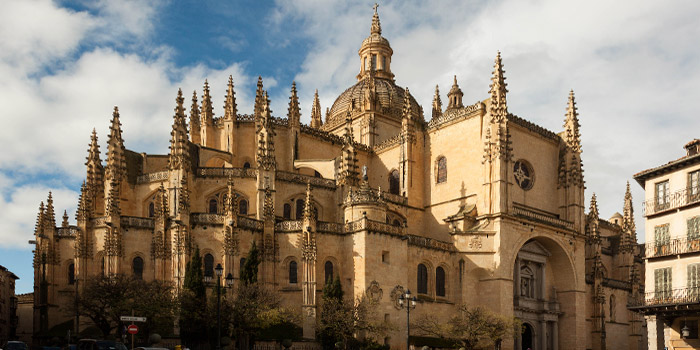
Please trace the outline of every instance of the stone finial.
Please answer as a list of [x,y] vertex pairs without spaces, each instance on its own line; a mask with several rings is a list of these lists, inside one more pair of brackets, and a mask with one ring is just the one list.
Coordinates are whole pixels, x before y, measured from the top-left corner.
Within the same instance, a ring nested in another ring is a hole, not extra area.
[[406,119],[410,121],[412,118],[412,107],[410,97],[411,96],[408,87],[406,87],[404,93],[403,109],[402,114],[403,119]]
[[51,190],[48,194],[48,196],[45,213],[44,217],[47,224],[49,228],[55,227],[56,225],[54,208],[52,194]]
[[227,93],[225,97],[224,112],[224,120],[236,120],[237,116],[237,107],[235,95],[234,86],[233,80],[230,74],[227,87]]
[[188,137],[185,113],[183,104],[184,100],[181,89],[179,89],[176,101],[175,113],[173,117],[173,122],[171,134],[169,164],[169,169],[188,168],[190,164],[189,151]]
[[508,90],[506,89],[507,85],[505,81],[503,66],[500,53],[499,51],[495,60],[492,81],[489,92],[491,99],[491,103],[490,110],[492,123],[499,123],[504,122],[508,114],[506,96]]
[[126,170],[125,148],[123,143],[122,134],[119,111],[117,105],[114,108],[110,129],[110,134],[108,138],[107,157],[107,169],[106,174],[108,179],[117,179],[119,182],[125,174]]
[[626,190],[624,198],[623,217],[622,228],[623,232],[632,235],[636,238],[636,225],[634,220],[633,205],[632,198],[629,181],[626,184]]
[[344,139],[346,144],[350,144],[350,145],[354,144],[354,138],[352,125],[352,121],[351,112],[347,110],[346,115],[344,131]]
[[213,105],[211,100],[210,91],[209,87],[208,80],[205,80],[202,99],[201,110],[200,119],[201,117],[201,123],[205,125],[212,125],[213,123],[214,114],[213,109]]
[[590,204],[589,215],[592,215],[596,217],[599,217],[599,214],[597,202],[597,198],[595,193],[593,193],[591,199]]
[[[315,90],[314,99],[312,104],[311,115],[311,119],[310,126],[317,129],[321,127],[323,123],[321,117],[321,112],[322,114],[318,93],[318,89]],[[328,117],[326,117],[326,122],[328,121]]]
[[436,85],[434,98],[432,104],[432,119],[434,119],[442,115],[442,104],[440,96],[439,87],[440,86]]
[[190,127],[190,135],[192,143],[201,144],[201,136],[200,131],[201,133],[200,115],[200,111],[197,99],[197,94],[196,89],[193,93],[192,102],[190,112],[190,117],[189,121]]
[[453,80],[453,84],[448,94],[448,105],[447,110],[464,107],[462,101],[463,93],[458,84],[456,76],[455,74]]
[[581,143],[580,126],[576,104],[573,90],[571,90],[569,94],[565,121],[563,125],[565,129],[565,140],[570,150],[575,153],[581,153]]
[[263,87],[263,81],[261,76],[259,76],[258,79],[255,98],[254,107],[254,117],[256,120],[261,116],[264,102],[263,100],[264,96],[263,97],[264,92]]
[[224,203],[224,210],[227,215],[232,216],[238,216],[238,205],[236,200],[237,196],[235,190],[234,181],[232,175],[229,175],[227,182],[227,192],[226,197]]
[[371,34],[374,34],[381,35],[381,26],[377,9],[378,9],[379,6],[376,2],[373,8],[374,8],[374,12],[372,20],[371,30]]
[[290,98],[288,110],[288,121],[290,126],[300,126],[300,119],[301,115],[299,101],[297,94],[296,84],[293,81],[292,85]]
[[67,212],[65,209],[64,212],[62,219],[62,227],[65,228],[69,227],[69,224]]
[[303,215],[304,219],[313,220],[315,220],[314,210],[313,203],[313,198],[311,184],[307,182],[306,195],[304,208]]

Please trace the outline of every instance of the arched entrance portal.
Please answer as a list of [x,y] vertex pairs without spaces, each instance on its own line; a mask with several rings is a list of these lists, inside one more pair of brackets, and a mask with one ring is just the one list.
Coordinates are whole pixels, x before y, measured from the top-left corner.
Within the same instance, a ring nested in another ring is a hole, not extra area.
[[522,340],[522,344],[521,349],[524,350],[531,350],[533,346],[532,337],[533,339],[533,330],[529,323],[524,323],[523,326]]

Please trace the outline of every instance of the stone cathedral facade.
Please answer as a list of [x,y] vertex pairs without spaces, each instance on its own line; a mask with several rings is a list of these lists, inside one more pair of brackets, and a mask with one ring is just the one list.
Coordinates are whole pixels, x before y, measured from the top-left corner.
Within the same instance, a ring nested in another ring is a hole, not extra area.
[[366,294],[380,302],[377,311],[399,328],[384,340],[398,350],[406,345],[405,312],[398,308],[397,297],[408,288],[420,299],[413,315],[428,314],[450,316],[460,305],[485,306],[501,314],[522,318],[525,330],[514,342],[504,341],[505,349],[636,349],[642,335],[640,318],[626,310],[627,298],[640,292],[641,254],[637,245],[630,197],[625,199],[624,214],[607,221],[599,218],[594,197],[586,214],[579,120],[573,92],[568,97],[563,131],[557,134],[510,113],[501,55],[496,57],[488,95],[466,104],[455,76],[444,107],[437,87],[430,109],[426,112],[406,89],[397,85],[391,69],[393,50],[383,36],[376,8],[368,37],[360,44],[358,81],[342,93],[323,114],[317,93],[313,102],[310,125],[301,124],[296,86],[292,84],[286,118],[274,117],[261,78],[258,82],[253,115],[238,114],[233,81],[229,79],[222,116],[214,117],[209,87],[206,81],[200,99],[195,91],[188,109],[181,91],[176,97],[169,152],[162,154],[139,153],[126,149],[119,110],[115,106],[103,164],[97,135],[93,132],[74,226],[65,214],[61,226],[57,225],[51,196],[41,205],[37,219],[35,261],[35,330],[45,329],[72,317],[61,311],[73,296],[75,282],[95,275],[120,273],[183,284],[186,263],[199,246],[207,275],[219,263],[237,279],[242,261],[254,241],[263,253],[259,277],[280,292],[286,305],[302,313],[304,336],[313,339],[321,290],[327,279],[339,276],[348,299]]

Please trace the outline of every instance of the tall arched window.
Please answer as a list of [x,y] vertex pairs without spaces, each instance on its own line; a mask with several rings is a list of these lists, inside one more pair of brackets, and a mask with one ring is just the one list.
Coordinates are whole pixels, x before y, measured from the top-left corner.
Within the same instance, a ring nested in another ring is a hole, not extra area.
[[609,306],[609,313],[610,319],[613,323],[615,320],[615,314],[616,302],[615,297],[614,295],[610,295]]
[[303,216],[303,211],[305,204],[303,199],[297,199],[295,203],[296,206],[295,217],[296,220],[301,220]]
[[75,282],[75,265],[71,263],[68,267],[68,284],[73,285]]
[[436,288],[436,295],[441,297],[445,297],[446,293],[445,282],[445,272],[443,268],[441,267],[437,267],[436,272],[435,280]]
[[150,202],[148,206],[148,216],[150,217],[154,217],[155,215],[155,209],[154,202]]
[[214,277],[214,258],[212,254],[206,254],[204,257],[204,276],[207,277]]
[[331,281],[332,281],[334,277],[333,273],[333,263],[330,261],[326,261],[324,267],[325,283],[328,284],[330,280]]
[[297,265],[296,261],[291,261],[289,264],[289,283],[292,284],[296,284],[297,282]]
[[417,274],[417,293],[426,294],[428,293],[428,273],[427,268],[424,264],[420,264],[418,265]]
[[446,182],[447,178],[447,170],[446,159],[443,155],[442,157],[438,158],[436,164],[436,181],[437,183],[441,183]]
[[400,191],[400,189],[399,172],[396,170],[392,170],[389,175],[389,193],[398,195]]
[[286,220],[291,220],[291,206],[289,203],[285,203],[283,207],[283,218]]
[[216,199],[213,198],[209,200],[208,212],[214,214],[218,213],[218,204]]
[[248,201],[244,199],[241,199],[239,203],[239,211],[241,215],[247,215],[248,213]]
[[143,259],[138,256],[133,259],[132,264],[132,269],[134,278],[139,279],[143,279],[143,275],[144,263]]

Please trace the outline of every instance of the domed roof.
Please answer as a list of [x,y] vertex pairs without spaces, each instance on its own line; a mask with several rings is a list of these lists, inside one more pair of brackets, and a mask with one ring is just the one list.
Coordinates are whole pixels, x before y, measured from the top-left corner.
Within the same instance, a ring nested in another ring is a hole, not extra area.
[[375,33],[373,33],[365,39],[363,41],[361,47],[364,47],[369,45],[376,44],[384,45],[390,48],[390,45],[388,40],[379,34]]
[[[357,83],[346,90],[336,99],[331,108],[330,112],[326,125],[331,127],[345,121],[347,111],[355,109],[361,109],[364,104],[365,99],[369,94],[370,87],[369,80],[373,79],[376,93],[375,110],[384,116],[400,121],[402,117],[405,91],[404,88],[397,86],[393,81],[385,79],[377,78],[367,78],[361,80]],[[414,97],[410,94],[411,112],[413,119],[423,121],[422,111],[420,106],[416,101]]]

